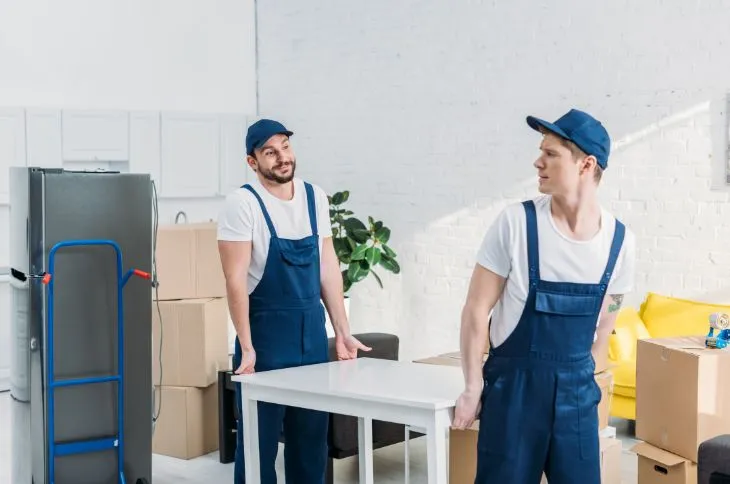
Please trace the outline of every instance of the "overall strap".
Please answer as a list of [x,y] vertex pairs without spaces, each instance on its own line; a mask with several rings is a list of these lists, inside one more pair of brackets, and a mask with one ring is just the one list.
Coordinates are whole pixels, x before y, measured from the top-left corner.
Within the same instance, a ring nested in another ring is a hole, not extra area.
[[254,190],[252,186],[246,183],[242,188],[248,189],[255,196],[259,203],[263,214],[267,224],[269,230],[272,237],[277,237],[275,229],[268,212],[265,206],[263,201],[258,193]]
[[540,280],[539,261],[538,234],[536,212],[534,202],[530,200],[522,202],[525,210],[526,216],[527,242],[529,277],[530,284],[534,286]]
[[625,226],[620,221],[616,219],[616,222],[613,239],[608,260],[601,282],[601,288],[604,292],[607,288],[618,258],[623,243],[625,232]]
[[310,221],[311,228],[313,236],[318,236],[317,223],[316,209],[314,191],[312,185],[306,182],[304,183],[307,197],[307,202]]

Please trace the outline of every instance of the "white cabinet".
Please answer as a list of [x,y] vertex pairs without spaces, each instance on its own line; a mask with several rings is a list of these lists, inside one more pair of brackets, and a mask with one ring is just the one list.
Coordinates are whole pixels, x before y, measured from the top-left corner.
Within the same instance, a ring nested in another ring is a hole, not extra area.
[[133,173],[149,173],[154,181],[159,187],[160,179],[160,116],[159,112],[131,112],[130,117],[130,154],[129,171]]
[[24,109],[8,108],[0,108],[0,204],[5,204],[9,203],[9,168],[13,166],[26,166],[25,114]]
[[187,198],[214,197],[219,194],[220,155],[220,142],[219,117],[215,115],[174,113],[161,113],[161,172],[160,197]]
[[224,196],[245,184],[251,171],[247,164],[246,160],[245,139],[247,128],[247,118],[244,116],[229,115],[220,117],[221,153],[220,167],[221,166],[220,186],[219,190],[221,195]]
[[27,157],[27,165],[36,167],[49,168],[61,168],[63,164],[61,120],[61,111],[52,109],[27,109],[26,115]]
[[96,162],[100,161],[113,162],[129,161],[129,113],[124,111],[108,111],[90,110],[86,111],[74,110],[64,110],[62,116],[63,161],[76,162]]
[[8,168],[12,166],[29,166],[78,170],[112,169],[124,172],[149,173],[156,184],[159,198],[178,199],[220,198],[246,183],[252,174],[246,163],[245,138],[249,118],[243,114],[184,113],[178,112],[60,109],[50,108],[0,108],[0,206],[9,204]]

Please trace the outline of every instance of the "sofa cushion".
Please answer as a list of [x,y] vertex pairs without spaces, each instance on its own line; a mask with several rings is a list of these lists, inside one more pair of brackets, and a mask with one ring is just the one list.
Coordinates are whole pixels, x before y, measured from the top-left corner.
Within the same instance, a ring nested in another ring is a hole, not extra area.
[[627,306],[621,309],[616,319],[614,331],[609,338],[609,359],[613,362],[627,361],[635,359],[636,347],[638,339],[645,339],[650,337],[649,333],[635,308]]
[[613,383],[612,394],[621,395],[630,398],[636,398],[636,364],[635,360],[621,362],[610,370],[613,376]]
[[652,338],[700,335],[706,335],[709,330],[709,316],[715,312],[721,312],[730,313],[730,305],[716,304],[689,300],[649,293],[641,308],[640,315]]

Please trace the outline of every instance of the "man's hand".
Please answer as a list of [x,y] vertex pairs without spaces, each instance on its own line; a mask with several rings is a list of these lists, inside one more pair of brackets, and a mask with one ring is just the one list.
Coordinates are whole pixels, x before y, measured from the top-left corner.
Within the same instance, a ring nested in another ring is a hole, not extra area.
[[337,356],[338,360],[348,360],[357,358],[357,351],[359,350],[367,352],[371,351],[371,348],[366,346],[353,336],[350,335],[345,337],[336,337],[336,341],[335,343]]
[[255,372],[256,352],[252,349],[243,351],[241,363],[236,371],[235,369],[235,374],[239,375],[242,374],[252,374]]
[[466,390],[461,394],[457,400],[455,409],[454,418],[452,425],[454,428],[463,429],[470,427],[473,423],[481,409],[481,392]]

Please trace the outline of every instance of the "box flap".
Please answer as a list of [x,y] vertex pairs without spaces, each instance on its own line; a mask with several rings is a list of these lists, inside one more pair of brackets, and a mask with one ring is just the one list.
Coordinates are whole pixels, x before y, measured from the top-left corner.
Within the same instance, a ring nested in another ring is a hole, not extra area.
[[658,448],[645,442],[640,442],[630,449],[638,455],[660,463],[668,467],[672,467],[687,462],[687,459],[677,455]]

